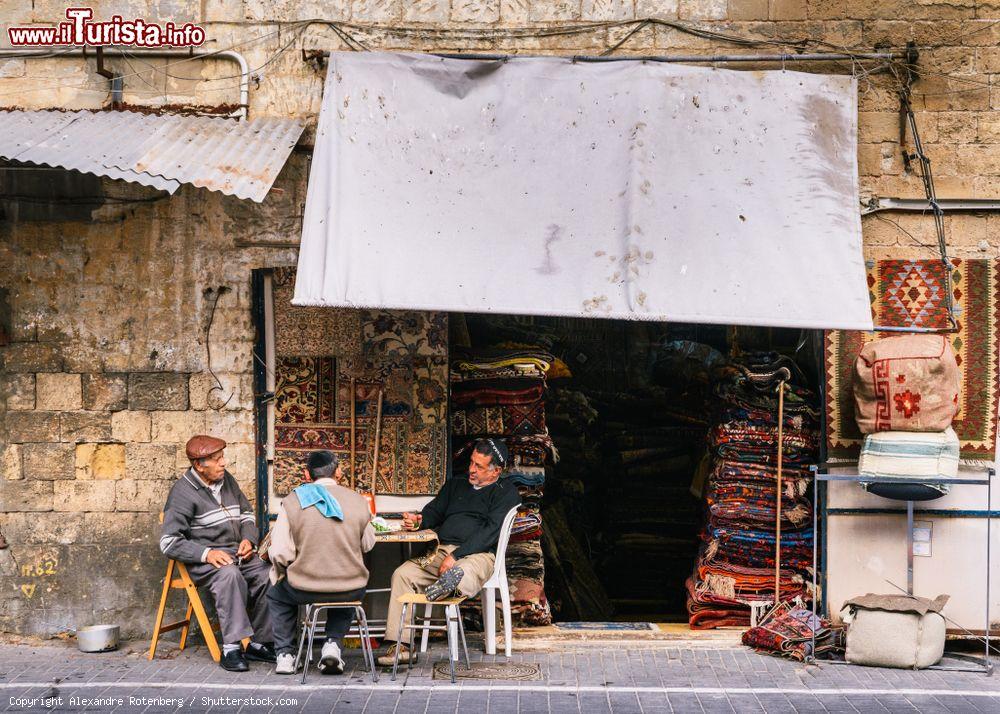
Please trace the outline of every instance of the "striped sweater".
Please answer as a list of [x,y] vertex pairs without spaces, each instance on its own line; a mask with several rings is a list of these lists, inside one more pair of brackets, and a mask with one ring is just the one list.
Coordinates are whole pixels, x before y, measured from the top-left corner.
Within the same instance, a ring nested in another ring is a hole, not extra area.
[[221,491],[221,504],[193,469],[189,468],[171,488],[164,510],[160,549],[167,557],[187,563],[204,562],[210,548],[235,552],[241,540],[246,539],[257,545],[257,529],[253,512],[249,502],[240,489],[234,477],[227,471],[224,476]]

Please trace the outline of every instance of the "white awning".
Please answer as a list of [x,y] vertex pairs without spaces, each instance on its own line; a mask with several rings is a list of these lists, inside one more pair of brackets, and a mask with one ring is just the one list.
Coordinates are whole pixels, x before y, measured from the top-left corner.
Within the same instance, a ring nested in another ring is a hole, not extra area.
[[856,86],[853,78],[790,72],[739,72],[635,61],[575,63],[563,58],[511,58],[506,61],[447,59],[426,55],[374,53],[331,53],[306,204],[294,304],[553,315],[821,328],[872,329],[862,251],[856,164]]
[[14,110],[0,112],[0,158],[25,163],[58,167],[137,183],[173,193],[184,183],[259,202],[263,201],[305,127],[291,119],[263,118],[247,122],[229,118],[165,114],[155,115],[129,111],[103,111]]

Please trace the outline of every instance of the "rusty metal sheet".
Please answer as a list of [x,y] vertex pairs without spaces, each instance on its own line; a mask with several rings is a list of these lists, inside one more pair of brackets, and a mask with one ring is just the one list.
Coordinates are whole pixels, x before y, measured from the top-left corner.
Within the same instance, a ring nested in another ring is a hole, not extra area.
[[302,132],[304,126],[293,120],[268,118],[245,122],[227,118],[144,114],[135,112],[43,111],[0,111],[0,157],[23,162],[59,167],[131,181],[174,193],[183,182],[258,202],[264,199]]
[[566,58],[521,57],[470,60],[378,52],[331,53],[307,197],[293,304],[398,308],[819,328],[872,329],[862,250],[856,156],[857,86],[853,78],[793,72],[735,71],[638,61],[575,63]]

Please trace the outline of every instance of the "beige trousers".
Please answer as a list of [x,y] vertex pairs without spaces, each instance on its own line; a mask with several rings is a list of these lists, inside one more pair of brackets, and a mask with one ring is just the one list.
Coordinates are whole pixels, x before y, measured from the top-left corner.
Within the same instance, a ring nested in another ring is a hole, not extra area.
[[[397,598],[404,594],[422,592],[424,588],[437,580],[439,576],[438,570],[443,559],[459,546],[453,545],[440,545],[431,558],[427,556],[407,560],[394,571],[391,581],[391,589],[385,639],[394,642],[399,640],[399,623],[402,607]],[[456,566],[462,568],[464,574],[458,586],[458,594],[468,598],[476,597],[482,588],[483,583],[490,578],[494,570],[495,556],[491,553],[478,553],[457,560]]]

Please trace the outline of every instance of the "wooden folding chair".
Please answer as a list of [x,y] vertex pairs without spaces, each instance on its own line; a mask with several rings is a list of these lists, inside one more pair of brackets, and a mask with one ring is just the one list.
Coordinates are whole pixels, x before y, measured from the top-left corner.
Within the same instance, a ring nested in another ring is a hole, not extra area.
[[[181,632],[179,649],[184,650],[190,629],[192,613],[194,614],[213,660],[218,663],[221,657],[221,653],[216,636],[197,589],[184,563],[169,558],[163,585],[160,603],[157,613],[148,658],[150,660],[154,659],[158,641],[161,635],[179,628]],[[163,623],[168,597],[171,589],[185,590],[188,598],[188,603],[184,619],[165,625]],[[248,646],[250,639],[246,637],[242,642],[244,649]],[[161,513],[160,522],[164,521]]]
[[[168,563],[148,657],[149,661],[154,659],[158,641],[161,635],[176,629],[181,629],[179,649],[184,650],[190,629],[192,614],[196,617],[207,646],[214,661],[219,663],[221,652],[215,634],[197,589],[184,563],[170,559]],[[165,625],[163,623],[169,594],[172,589],[184,590],[187,594],[188,603],[184,619]]]

